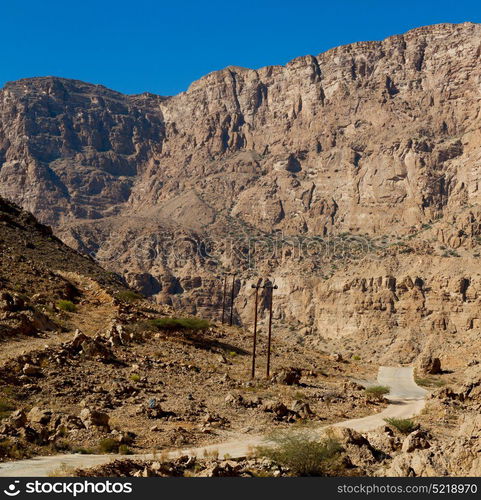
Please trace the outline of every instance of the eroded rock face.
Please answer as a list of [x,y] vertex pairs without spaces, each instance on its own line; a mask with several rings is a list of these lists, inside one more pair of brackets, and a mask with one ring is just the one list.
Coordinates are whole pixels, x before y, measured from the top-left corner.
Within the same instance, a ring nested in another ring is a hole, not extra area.
[[64,219],[95,219],[116,212],[116,206],[127,201],[134,178],[149,159],[152,149],[151,143],[160,144],[163,136],[161,115],[155,111],[161,97],[146,94],[128,97],[100,86],[71,80],[49,77],[27,79],[7,84],[0,94],[0,150],[2,195],[18,203],[48,224],[58,223]]
[[[480,193],[479,189],[480,25],[466,23],[422,28],[378,42],[365,42],[339,47],[322,54],[297,58],[286,65],[252,70],[233,66],[203,77],[182,94],[168,98],[150,95],[126,96],[92,84],[55,78],[28,79],[8,84],[0,93],[0,194],[12,198],[53,226],[66,242],[93,255],[105,266],[125,274],[129,282],[161,301],[193,313],[219,317],[223,290],[219,272],[230,266],[237,268],[235,321],[248,323],[252,320],[252,284],[259,275],[271,275],[278,285],[274,313],[277,326],[294,325],[304,339],[355,335],[362,340],[376,338],[374,359],[386,352],[408,362],[419,354],[428,335],[448,335],[481,328],[478,312],[481,277],[474,256],[462,252],[475,248],[481,235]],[[248,260],[253,236],[267,239],[266,248]],[[297,238],[318,238],[298,252]],[[374,260],[359,259],[377,248]],[[261,320],[265,317],[266,297],[262,297]],[[281,240],[279,252],[271,252]],[[462,253],[455,267],[456,252]]]
[[441,367],[441,363],[439,358],[428,355],[422,355],[418,360],[417,364],[417,368],[420,373],[425,375],[434,374],[438,374],[442,372]]
[[403,452],[395,457],[382,475],[401,477],[409,476],[414,477],[453,476],[465,476],[476,477],[481,473],[479,454],[479,435],[481,420],[478,415],[473,417],[466,417],[458,432],[456,437],[431,447],[421,441],[414,449],[411,443],[403,445]]

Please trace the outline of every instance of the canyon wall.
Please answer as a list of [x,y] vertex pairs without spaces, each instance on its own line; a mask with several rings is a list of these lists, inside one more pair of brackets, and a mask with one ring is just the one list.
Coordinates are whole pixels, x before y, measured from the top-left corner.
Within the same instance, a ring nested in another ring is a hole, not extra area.
[[207,75],[176,96],[164,97],[147,94],[127,96],[96,85],[53,77],[27,79],[7,84],[0,92],[0,194],[31,211],[71,246],[92,255],[109,269],[124,274],[130,283],[158,301],[195,313],[219,318],[223,272],[237,269],[236,321],[248,324],[252,318],[252,284],[261,275],[277,282],[275,316],[279,330],[300,342],[342,338],[374,339],[378,357],[402,351],[406,357],[424,347],[430,335],[478,330],[478,253],[481,164],[481,25],[468,23],[421,28],[377,42],[362,42],[332,49],[318,56],[302,56],[285,65],[252,70],[233,66]]

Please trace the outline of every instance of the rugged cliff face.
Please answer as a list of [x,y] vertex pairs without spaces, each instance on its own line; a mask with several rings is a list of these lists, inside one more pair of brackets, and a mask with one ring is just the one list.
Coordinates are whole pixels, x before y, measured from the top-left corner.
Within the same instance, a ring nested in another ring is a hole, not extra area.
[[163,127],[158,105],[162,98],[145,94],[141,96],[126,96],[102,87],[81,82],[56,78],[33,78],[7,84],[0,94],[0,149],[2,194],[22,204],[25,208],[34,212],[45,222],[58,226],[68,219],[95,219],[115,214],[120,206],[128,200],[133,182],[148,162],[156,146],[162,142]]
[[[10,83],[0,92],[0,193],[34,212],[42,221],[52,224],[64,241],[97,257],[104,266],[124,272],[130,282],[159,300],[207,314],[218,315],[221,292],[220,274],[230,267],[240,270],[235,312],[240,321],[251,320],[250,283],[260,275],[273,277],[279,286],[275,311],[277,322],[301,342],[308,337],[379,337],[379,356],[400,349],[411,355],[410,344],[421,350],[427,334],[478,328],[478,254],[481,150],[480,113],[481,85],[481,25],[467,24],[425,27],[378,42],[364,42],[336,48],[318,56],[303,56],[285,65],[252,70],[232,67],[207,75],[181,94],[167,98],[151,95],[125,96],[102,87],[58,78],[39,78]],[[395,337],[402,345],[390,345]]]

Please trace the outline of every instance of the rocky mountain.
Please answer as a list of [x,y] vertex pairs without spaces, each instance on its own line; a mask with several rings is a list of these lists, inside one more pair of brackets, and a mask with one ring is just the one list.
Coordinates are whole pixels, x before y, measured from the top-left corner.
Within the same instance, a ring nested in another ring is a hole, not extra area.
[[61,310],[62,301],[73,304],[82,297],[70,275],[80,273],[87,279],[93,280],[106,288],[112,295],[126,290],[126,285],[119,276],[104,270],[92,259],[80,254],[60,241],[52,232],[50,228],[41,224],[28,212],[0,197],[0,341],[26,335],[35,335],[39,331],[63,330],[62,320],[57,321]]
[[0,194],[32,211],[70,245],[93,256],[107,268],[124,273],[129,283],[162,303],[219,318],[223,271],[237,269],[236,320],[247,324],[252,318],[251,283],[261,275],[276,281],[276,327],[299,342],[341,342],[359,351],[369,338],[369,357],[400,356],[406,362],[431,345],[435,350],[446,344],[433,341],[434,335],[477,335],[481,327],[477,239],[481,237],[478,182],[480,178],[481,24],[432,25],[376,42],[363,42],[336,48],[319,55],[299,57],[286,65],[252,70],[233,66],[207,75],[177,96],[163,97],[146,94],[129,97],[97,85],[51,77],[27,79],[7,84],[0,94]]
[[[373,377],[373,366],[367,363],[353,363],[346,369],[324,352],[291,345],[278,339],[270,364],[272,381],[266,382],[263,377],[266,369],[266,341],[261,338],[258,344],[257,380],[251,382],[251,337],[240,327],[226,327],[196,318],[174,317],[170,308],[147,301],[127,287],[115,273],[105,271],[94,261],[64,244],[28,212],[0,197],[0,477],[4,473],[2,462],[40,455],[73,452],[81,454],[148,452],[217,441],[242,433],[263,433],[275,428],[287,428],[299,420],[335,422],[348,412],[357,417],[384,406],[384,402],[370,399],[361,385],[350,382],[351,378]],[[335,408],[325,405],[320,395],[342,394],[336,398]],[[303,401],[299,398],[302,376],[311,383],[302,385]]]
[[[322,429],[349,417],[354,419],[398,407],[399,400],[387,407],[382,386],[372,386],[378,368],[373,356],[330,354],[311,346],[294,345],[287,339],[275,338],[270,381],[265,378],[267,342],[264,334],[257,340],[257,378],[251,380],[252,338],[244,328],[223,326],[193,318],[173,318],[171,308],[154,304],[126,289],[119,278],[61,242],[48,227],[39,223],[30,213],[0,198],[0,476],[16,472],[56,475],[108,476],[267,476],[280,477],[306,474],[299,466],[271,457],[233,458],[219,454],[218,448],[239,438],[256,443],[260,436],[291,435],[312,446],[312,428]],[[335,438],[335,461],[320,464],[318,474],[352,476],[480,476],[479,445],[481,390],[481,364],[475,358],[481,347],[474,323],[467,331],[455,331],[460,317],[451,313],[454,323],[438,324],[439,332],[416,366],[416,382],[430,389],[426,407],[414,420],[392,420],[363,434],[344,427],[331,428],[328,435]],[[386,287],[394,294],[372,305],[373,310],[390,311],[393,315],[409,308],[405,295],[419,302],[419,311],[443,292],[406,278],[402,283],[353,281],[351,288],[343,290],[347,296],[358,294],[356,304],[368,310],[360,291],[368,294]],[[462,312],[462,302],[470,303],[474,315],[475,299],[470,282],[444,291],[446,306],[457,298],[458,313]],[[453,354],[449,370],[442,370],[438,359],[432,356],[433,344],[442,341]],[[37,456],[46,468],[39,470],[28,458]],[[172,449],[183,450],[191,455],[173,459]],[[371,351],[376,342],[360,338]],[[104,465],[88,470],[99,458]],[[56,468],[67,461],[75,466]],[[418,321],[411,306],[412,322]],[[203,457],[191,456],[200,449]],[[117,454],[133,455],[122,460]],[[399,305],[391,298],[400,295]],[[95,454],[93,462],[84,458]]]

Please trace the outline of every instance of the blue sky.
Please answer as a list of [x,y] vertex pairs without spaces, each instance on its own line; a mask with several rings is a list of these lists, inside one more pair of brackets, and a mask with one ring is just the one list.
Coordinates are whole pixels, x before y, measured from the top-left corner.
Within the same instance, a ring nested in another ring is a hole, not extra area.
[[103,85],[125,93],[151,92],[164,95],[171,95],[187,89],[190,83],[209,72],[231,65],[255,68],[267,65],[282,64],[299,55],[316,54],[338,45],[365,40],[378,40],[419,26],[443,22],[481,22],[481,7],[478,1],[406,0],[398,2],[361,0],[357,1],[320,1],[298,0],[218,2],[186,1],[168,2],[149,0],[62,0],[0,0],[0,87],[7,81],[27,77],[52,75],[78,79]]

